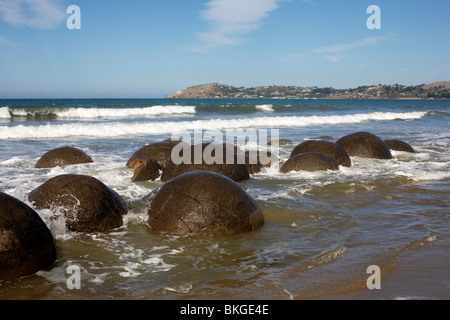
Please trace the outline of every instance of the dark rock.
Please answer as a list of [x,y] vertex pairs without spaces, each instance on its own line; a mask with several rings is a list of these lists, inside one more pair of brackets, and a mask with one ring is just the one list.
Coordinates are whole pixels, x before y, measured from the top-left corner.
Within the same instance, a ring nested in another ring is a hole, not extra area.
[[134,182],[147,181],[154,181],[160,177],[163,167],[154,159],[147,160],[145,159],[140,159],[132,162],[130,165],[131,168],[134,168],[134,176],[130,179]]
[[52,265],[56,259],[56,249],[53,237],[50,231],[37,213],[31,208],[24,203],[4,193],[0,193],[0,280],[13,280],[24,276],[28,276],[33,274]]
[[157,142],[143,147],[134,153],[129,159],[126,165],[129,167],[133,161],[141,159],[154,159],[159,163],[164,166],[170,161],[171,157],[172,149],[181,142],[175,141],[163,141],[161,142]]
[[391,140],[386,140],[384,141],[386,145],[387,145],[389,149],[397,151],[402,151],[406,152],[415,153],[415,151],[413,147],[407,143],[401,140],[397,140],[393,139]]
[[35,166],[37,168],[46,168],[61,167],[69,165],[88,163],[93,162],[92,158],[82,151],[76,148],[70,147],[60,147],[52,150],[44,154],[38,161]]
[[198,171],[184,174],[174,178],[154,191],[149,198],[148,223],[151,229],[155,231],[177,234],[183,234],[198,233],[208,235],[228,235],[256,231],[263,226],[264,220],[261,210],[255,201],[234,181],[220,174],[206,171]]
[[337,161],[330,157],[326,155],[319,153],[311,152],[294,155],[295,156],[291,157],[284,163],[280,169],[280,172],[287,173],[293,171],[310,171],[310,172],[331,170],[335,171],[339,170],[339,165]]
[[28,199],[38,209],[51,209],[58,208],[67,219],[67,226],[71,231],[86,232],[105,232],[123,226],[123,217],[127,212],[127,208],[123,199],[114,191],[95,178],[81,175],[61,175],[49,180],[29,194]]
[[349,156],[345,150],[337,144],[329,141],[317,140],[309,140],[311,141],[306,141],[296,146],[291,153],[291,157],[301,153],[313,152],[320,153],[327,155],[331,157],[337,161],[341,165],[347,167],[351,167],[351,160]]
[[215,151],[220,150],[221,146],[208,143],[204,143],[188,147],[182,151],[184,157],[179,159],[171,159],[166,165],[161,176],[161,181],[168,181],[184,173],[195,171],[209,171],[218,173],[226,176],[235,181],[240,181],[250,179],[248,168],[234,151],[226,145],[223,145],[222,154],[215,154]]
[[364,158],[387,159],[392,159],[392,155],[389,149],[385,143],[380,138],[373,134],[366,132],[358,132],[346,136],[338,140],[336,143],[340,146],[347,152],[350,157],[355,156]]

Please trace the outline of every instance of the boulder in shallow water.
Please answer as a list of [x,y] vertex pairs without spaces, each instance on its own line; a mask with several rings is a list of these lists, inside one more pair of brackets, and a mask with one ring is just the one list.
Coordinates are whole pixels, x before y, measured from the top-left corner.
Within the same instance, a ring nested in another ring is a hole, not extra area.
[[335,171],[339,170],[339,163],[334,159],[324,154],[313,152],[308,152],[295,155],[287,160],[280,168],[280,172],[285,173],[296,171],[307,171],[311,172],[332,170]]
[[415,153],[415,151],[413,147],[407,143],[401,140],[392,139],[390,140],[386,140],[384,141],[386,145],[387,145],[389,149],[397,151],[402,151],[406,152]]
[[131,168],[134,168],[134,176],[130,179],[134,182],[147,181],[154,181],[159,178],[163,169],[162,165],[161,165],[154,159],[140,159],[132,162],[130,165]]
[[53,237],[50,231],[37,213],[27,205],[19,200],[4,193],[0,193],[0,280],[13,280],[25,276],[31,275],[52,265],[56,259],[56,249]]
[[123,216],[128,212],[125,201],[114,191],[95,178],[81,175],[62,175],[53,178],[44,183],[29,194],[28,199],[33,204],[36,209],[59,209],[67,220],[67,226],[71,231],[86,232],[105,232],[123,226]]
[[249,170],[245,164],[245,156],[241,157],[235,153],[233,149],[226,145],[220,145],[209,143],[197,144],[199,145],[187,146],[181,150],[180,157],[179,159],[171,159],[164,168],[161,178],[162,181],[168,181],[184,173],[195,171],[209,171],[218,173],[226,176],[236,182],[249,179],[250,177]]
[[164,166],[170,161],[171,157],[172,149],[181,142],[177,141],[163,141],[161,142],[156,142],[149,145],[143,147],[135,152],[129,159],[126,165],[130,167],[132,162],[136,160],[143,159],[154,159],[160,164]]
[[65,166],[78,164],[89,163],[93,162],[92,158],[82,151],[76,148],[72,147],[61,147],[52,150],[44,154],[36,163],[35,168],[48,168],[61,167]]
[[341,165],[347,167],[351,167],[351,161],[350,157],[344,149],[335,143],[329,141],[317,140],[309,140],[311,141],[306,141],[296,146],[291,153],[291,157],[301,153],[315,152],[327,155],[334,159]]
[[176,234],[185,234],[196,233],[208,235],[229,235],[255,231],[261,228],[264,223],[263,215],[257,203],[234,181],[220,174],[206,171],[199,171],[183,174],[171,180],[157,189],[149,196],[148,215],[148,223],[152,230],[159,232],[166,232]]
[[388,147],[383,140],[382,140],[377,136],[371,133],[367,132],[358,132],[346,136],[339,139],[336,143],[340,146],[347,152],[350,157],[354,156],[363,158],[386,159],[392,159],[392,155]]

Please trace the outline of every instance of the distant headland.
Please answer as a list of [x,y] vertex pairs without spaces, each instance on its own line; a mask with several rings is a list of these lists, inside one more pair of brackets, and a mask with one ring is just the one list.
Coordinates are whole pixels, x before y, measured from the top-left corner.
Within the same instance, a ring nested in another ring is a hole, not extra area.
[[322,88],[315,87],[281,86],[263,86],[248,88],[231,86],[226,84],[221,84],[215,83],[193,86],[170,95],[166,96],[167,99],[252,99],[256,98],[261,99],[450,99],[450,81],[441,81],[428,84],[424,84],[413,86],[408,86],[396,84],[392,85],[384,85],[362,86],[352,89],[335,89],[330,87]]

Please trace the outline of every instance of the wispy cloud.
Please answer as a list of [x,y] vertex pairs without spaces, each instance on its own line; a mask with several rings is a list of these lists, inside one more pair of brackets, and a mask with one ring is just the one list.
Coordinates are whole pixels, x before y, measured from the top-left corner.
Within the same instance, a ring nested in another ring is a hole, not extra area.
[[0,0],[0,12],[3,20],[7,23],[13,26],[26,26],[35,29],[39,29],[46,30],[55,28],[58,25],[65,19],[66,15],[64,10],[58,3],[58,1],[52,0]]
[[201,12],[201,18],[208,23],[208,30],[197,33],[197,43],[189,45],[188,49],[192,51],[208,52],[218,48],[238,45],[243,42],[242,36],[260,28],[261,21],[267,17],[269,12],[276,10],[282,0],[210,0],[206,5],[206,9]]

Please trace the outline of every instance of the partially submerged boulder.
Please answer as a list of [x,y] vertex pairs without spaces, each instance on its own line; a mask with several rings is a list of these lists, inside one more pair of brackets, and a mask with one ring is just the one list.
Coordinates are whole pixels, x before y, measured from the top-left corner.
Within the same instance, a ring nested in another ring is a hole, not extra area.
[[153,181],[157,180],[160,176],[163,168],[155,159],[139,159],[130,163],[130,167],[134,169],[134,173],[131,179],[134,182],[149,181]]
[[36,162],[35,168],[48,168],[61,167],[71,165],[89,163],[93,162],[92,158],[83,151],[73,147],[60,147],[47,152]]
[[337,144],[329,141],[317,140],[310,140],[302,143],[296,146],[291,153],[291,157],[301,153],[305,153],[312,152],[321,153],[329,156],[336,160],[340,165],[347,167],[351,167],[351,160],[349,156],[345,150]]
[[404,141],[395,139],[389,139],[391,140],[386,140],[384,141],[386,145],[387,145],[389,149],[397,151],[402,151],[406,152],[415,153],[415,151],[413,147],[409,144]]
[[148,218],[148,224],[153,231],[183,234],[198,233],[208,235],[228,235],[256,231],[263,226],[264,220],[261,210],[256,202],[234,181],[220,174],[206,171],[196,171],[181,175],[171,180],[154,191],[149,197]]
[[66,219],[67,226],[70,230],[80,232],[105,232],[123,226],[123,216],[128,212],[125,201],[114,191],[95,178],[81,175],[60,175],[49,180],[31,192],[28,197],[29,201],[33,204],[36,209],[59,209]]
[[[209,171],[218,173],[226,176],[236,182],[249,179],[250,177],[249,170],[245,164],[245,157],[241,157],[234,152],[234,150],[227,145],[217,145],[210,143],[204,143],[199,145],[187,146],[181,150],[180,157],[175,157],[168,162],[165,166],[161,178],[162,181],[168,181],[184,173],[195,171]],[[220,151],[221,154],[215,153]]]
[[172,149],[181,142],[177,141],[173,141],[171,140],[169,141],[156,142],[143,147],[135,152],[129,159],[126,165],[130,167],[132,162],[136,160],[143,159],[148,159],[146,160],[152,159],[156,160],[161,165],[165,166],[167,162],[169,162],[171,158]]
[[324,154],[312,152],[308,152],[295,155],[287,160],[280,168],[280,172],[285,173],[296,171],[307,171],[311,172],[332,170],[335,171],[339,170],[339,166],[338,162],[334,159]]
[[383,140],[382,140],[377,136],[371,133],[367,132],[358,132],[343,137],[336,142],[340,146],[347,152],[350,157],[354,156],[363,158],[386,159],[392,159],[392,155],[388,147]]
[[38,214],[31,208],[21,201],[11,196],[4,193],[0,193],[0,280],[13,280],[24,276],[28,276],[33,274],[52,265],[56,259],[56,249],[53,237],[50,231]]

